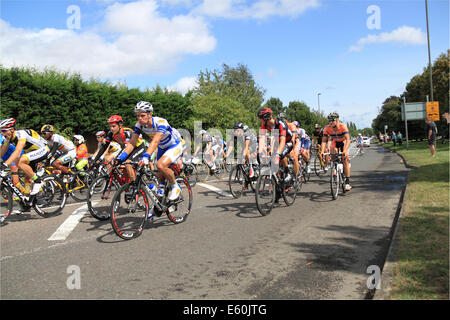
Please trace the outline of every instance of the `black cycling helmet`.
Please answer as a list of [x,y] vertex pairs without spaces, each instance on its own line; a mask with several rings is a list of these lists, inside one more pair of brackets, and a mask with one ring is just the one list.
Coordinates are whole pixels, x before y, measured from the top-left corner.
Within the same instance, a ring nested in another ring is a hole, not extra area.
[[244,127],[243,123],[241,122],[236,122],[235,124],[234,122],[233,129],[243,129]]

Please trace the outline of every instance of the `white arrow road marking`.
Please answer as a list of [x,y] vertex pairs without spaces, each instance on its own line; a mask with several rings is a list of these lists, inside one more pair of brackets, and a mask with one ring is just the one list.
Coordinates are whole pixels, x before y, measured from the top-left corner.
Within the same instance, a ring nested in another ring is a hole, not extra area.
[[228,197],[232,197],[232,195],[231,194],[216,187],[203,183],[198,182],[197,185],[199,185],[217,193],[223,196]]
[[[48,239],[48,241],[58,241],[65,240],[75,228],[88,209],[86,204],[85,204],[73,212]],[[93,205],[97,204],[94,201]]]

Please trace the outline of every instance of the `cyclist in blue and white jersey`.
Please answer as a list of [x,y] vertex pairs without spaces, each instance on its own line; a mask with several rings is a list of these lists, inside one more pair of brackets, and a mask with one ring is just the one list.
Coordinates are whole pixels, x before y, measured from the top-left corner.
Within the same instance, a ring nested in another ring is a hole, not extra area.
[[168,179],[171,188],[168,199],[172,201],[177,199],[181,192],[181,188],[176,182],[174,172],[169,168],[172,163],[176,163],[178,158],[182,156],[183,148],[179,133],[172,128],[166,119],[152,116],[153,107],[149,102],[141,101],[136,104],[135,111],[138,121],[134,127],[134,131],[129,144],[125,148],[124,152],[128,154],[132,151],[140,135],[146,135],[151,138],[150,144],[146,151],[143,155],[139,163],[141,165],[147,165],[154,151],[157,150],[156,161],[157,173],[160,184]]

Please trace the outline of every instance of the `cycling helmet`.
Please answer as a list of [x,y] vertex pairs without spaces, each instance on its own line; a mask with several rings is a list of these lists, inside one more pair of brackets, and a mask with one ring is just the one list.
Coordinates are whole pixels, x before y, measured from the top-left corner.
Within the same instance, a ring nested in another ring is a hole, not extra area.
[[331,112],[328,116],[328,120],[334,120],[339,118],[339,114],[335,112]]
[[114,123],[118,123],[120,125],[123,121],[122,117],[119,115],[114,115],[110,117],[109,116],[108,123],[110,124]]
[[280,114],[279,112],[278,118],[284,120],[288,119],[287,118],[286,113],[282,112]]
[[42,134],[49,133],[54,133],[54,127],[51,125],[47,124],[43,126],[42,125],[41,132]]
[[0,129],[6,129],[13,128],[15,125],[16,121],[17,120],[12,118],[8,118],[0,121]]
[[319,124],[315,124],[315,129],[321,129],[321,126]]
[[105,134],[105,131],[98,131],[96,134],[97,137],[100,137],[105,136],[106,132]]
[[259,109],[257,114],[258,118],[262,119],[267,120],[271,119],[273,111],[269,108],[267,107],[263,107]]
[[199,135],[203,135],[207,133],[205,130],[200,130]]
[[296,126],[298,129],[300,127],[300,123],[297,121],[293,121],[292,124]]
[[153,106],[149,102],[143,101],[141,101],[137,103],[134,110],[136,113],[139,112],[146,112],[148,113],[153,112]]
[[74,135],[74,140],[78,140],[78,141],[80,144],[84,142],[85,141],[83,136],[81,135]]
[[241,122],[236,122],[235,124],[234,122],[233,129],[243,129],[244,127],[243,123]]

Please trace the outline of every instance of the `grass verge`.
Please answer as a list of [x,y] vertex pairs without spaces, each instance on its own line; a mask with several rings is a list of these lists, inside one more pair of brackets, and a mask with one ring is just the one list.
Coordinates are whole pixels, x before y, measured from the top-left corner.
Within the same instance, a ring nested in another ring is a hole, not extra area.
[[393,276],[391,299],[449,299],[449,177],[449,144],[441,144],[439,140],[436,146],[436,157],[432,158],[426,142],[410,142],[407,151],[405,143],[401,146],[395,146],[391,143],[385,144],[384,146],[402,155],[408,164],[417,167],[410,174],[403,205],[403,215],[399,221],[399,240],[396,253],[397,260]]

